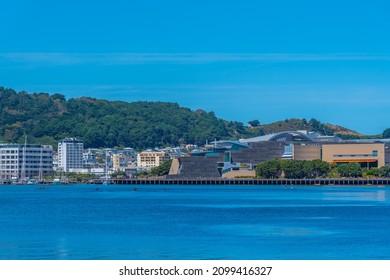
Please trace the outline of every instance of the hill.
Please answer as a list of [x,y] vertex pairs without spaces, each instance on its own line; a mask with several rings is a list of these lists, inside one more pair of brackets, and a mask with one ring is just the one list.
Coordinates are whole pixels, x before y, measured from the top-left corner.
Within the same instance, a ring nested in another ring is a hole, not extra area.
[[66,100],[64,96],[60,94],[50,95],[46,93],[36,93],[30,94],[0,87],[0,141],[7,142],[23,142],[24,135],[28,135],[28,142],[33,143],[51,144],[55,146],[58,140],[67,137],[78,137],[83,139],[86,147],[103,147],[128,146],[138,149],[170,146],[185,143],[204,144],[206,140],[236,138],[245,137],[250,134],[241,123],[224,121],[216,117],[214,113],[201,110],[192,111],[188,108],[184,108],[175,103],[157,102],[136,102],[130,103],[118,101],[108,101],[85,97]]
[[316,119],[312,119],[308,121],[304,119],[296,119],[287,119],[283,121],[278,121],[270,124],[266,124],[262,125],[252,128],[252,130],[257,130],[265,134],[268,134],[282,131],[291,130],[299,130],[316,131],[324,135],[338,135],[345,138],[349,137],[353,137],[357,138],[364,137],[365,135],[349,129],[336,125],[326,123],[322,123]]
[[17,92],[0,86],[0,142],[16,142],[23,143],[24,135],[28,135],[28,143],[50,144],[56,146],[58,140],[68,137],[77,137],[83,139],[86,147],[103,147],[128,146],[138,149],[171,146],[189,143],[203,145],[207,140],[222,139],[235,139],[252,137],[285,130],[300,130],[317,131],[326,135],[341,134],[350,137],[361,137],[359,133],[334,125],[321,123],[313,118],[309,121],[298,119],[291,119],[254,127],[246,126],[241,122],[227,121],[217,118],[213,112],[206,112],[200,109],[195,111],[181,107],[177,103],[157,102],[135,102],[109,101],[86,97],[66,99],[62,94],[57,94]]

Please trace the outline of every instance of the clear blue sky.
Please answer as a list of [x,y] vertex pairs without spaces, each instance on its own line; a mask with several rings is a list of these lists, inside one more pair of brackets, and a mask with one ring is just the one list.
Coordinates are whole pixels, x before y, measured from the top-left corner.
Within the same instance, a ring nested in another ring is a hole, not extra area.
[[390,126],[390,1],[340,1],[242,0],[238,1],[168,0],[141,1],[129,0],[93,1],[5,0],[0,2],[1,19],[0,30],[0,85],[30,92],[64,93],[67,98],[85,96],[114,100],[135,101],[139,100],[176,102],[185,107],[214,111],[219,118],[246,122],[255,119],[267,123],[288,118],[315,118],[323,122],[338,124],[368,134],[378,134]]

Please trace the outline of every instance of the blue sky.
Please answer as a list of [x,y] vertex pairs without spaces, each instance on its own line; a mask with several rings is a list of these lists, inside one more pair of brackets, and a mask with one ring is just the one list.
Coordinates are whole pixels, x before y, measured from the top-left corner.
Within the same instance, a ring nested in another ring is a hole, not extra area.
[[0,25],[0,85],[30,92],[64,93],[67,98],[85,96],[114,100],[135,101],[143,100],[176,102],[185,107],[214,111],[219,118],[246,122],[255,119],[267,123],[288,118],[315,118],[323,122],[338,124],[366,134],[377,134],[390,127],[390,30],[390,1],[287,1],[248,1],[158,0],[132,1],[91,1],[5,0],[0,2],[2,21]]

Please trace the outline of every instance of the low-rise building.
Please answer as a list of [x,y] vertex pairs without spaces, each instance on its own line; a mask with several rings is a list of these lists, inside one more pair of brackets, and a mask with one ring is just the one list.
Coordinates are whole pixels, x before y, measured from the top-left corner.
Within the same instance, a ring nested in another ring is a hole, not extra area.
[[331,163],[335,163],[340,164],[344,163],[357,162],[363,167],[371,168],[372,167],[377,167],[379,168],[385,165],[385,143],[341,143],[339,144],[322,144],[322,160]]
[[[192,152],[190,157],[181,157],[174,161],[169,174],[170,178],[207,178],[230,177],[238,176],[247,177],[251,176],[257,164],[273,159],[296,160],[314,160],[319,159],[331,163],[335,163],[339,164],[353,162],[357,162],[363,167],[369,168],[374,167],[390,166],[390,139],[363,139],[349,140],[345,141],[336,136],[321,136],[318,132],[296,131],[284,131],[280,132],[237,141],[214,141],[204,149]],[[202,157],[202,159],[197,159],[197,157]]]
[[163,163],[164,162],[171,159],[171,155],[169,153],[158,151],[143,151],[143,152],[137,154],[137,165],[149,168],[156,167]]

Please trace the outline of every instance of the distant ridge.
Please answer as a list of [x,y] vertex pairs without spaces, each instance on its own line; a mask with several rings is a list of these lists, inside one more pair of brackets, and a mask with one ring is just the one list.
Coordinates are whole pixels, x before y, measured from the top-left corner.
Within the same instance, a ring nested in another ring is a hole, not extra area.
[[348,137],[354,137],[358,138],[362,137],[366,137],[366,135],[360,133],[341,126],[331,124],[327,123],[322,123],[315,119],[312,119],[308,121],[305,119],[299,119],[293,118],[291,119],[287,119],[283,121],[278,121],[273,123],[261,125],[250,128],[253,130],[258,130],[266,134],[274,133],[282,131],[293,130],[299,130],[316,131],[324,135],[336,135]]
[[66,99],[64,95],[57,94],[17,92],[0,86],[0,142],[17,142],[22,143],[26,134],[30,143],[50,144],[56,146],[58,140],[68,137],[78,137],[84,140],[85,147],[103,147],[128,146],[138,149],[172,146],[183,144],[194,144],[203,145],[207,140],[222,139],[236,139],[252,137],[287,130],[298,130],[317,131],[325,135],[339,135],[346,138],[366,136],[355,131],[334,124],[324,124],[314,119],[308,121],[304,119],[292,119],[254,126],[247,126],[240,122],[223,120],[216,117],[213,112],[207,112],[201,109],[193,111],[182,107],[175,103],[161,102],[134,102],[110,101],[86,97]]
[[359,137],[364,137],[365,135],[350,129],[340,126],[327,123],[323,124],[328,127],[332,130],[333,130],[333,133],[337,135],[347,135]]

